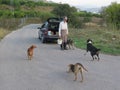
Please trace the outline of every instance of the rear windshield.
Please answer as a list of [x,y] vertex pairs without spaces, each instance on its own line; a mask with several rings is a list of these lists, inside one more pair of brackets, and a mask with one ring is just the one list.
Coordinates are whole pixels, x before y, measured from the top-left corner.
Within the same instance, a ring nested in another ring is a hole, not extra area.
[[59,22],[53,22],[49,23],[48,27],[49,29],[54,31],[58,31],[59,27]]

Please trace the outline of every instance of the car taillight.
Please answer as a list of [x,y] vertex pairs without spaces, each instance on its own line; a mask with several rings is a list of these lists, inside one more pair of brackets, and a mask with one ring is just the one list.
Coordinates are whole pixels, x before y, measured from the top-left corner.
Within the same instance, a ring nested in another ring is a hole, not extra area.
[[47,35],[48,33],[48,31],[44,31],[44,34]]
[[52,34],[51,31],[48,31],[48,35],[51,35]]

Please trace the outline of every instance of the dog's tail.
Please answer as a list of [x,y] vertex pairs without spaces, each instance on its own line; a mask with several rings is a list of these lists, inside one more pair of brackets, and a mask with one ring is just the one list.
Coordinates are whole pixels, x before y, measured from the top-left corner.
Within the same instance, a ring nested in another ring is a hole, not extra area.
[[89,71],[82,65],[82,68],[87,72]]
[[87,72],[89,71],[81,64],[79,63],[76,64],[80,65],[80,67],[83,67],[81,68]]

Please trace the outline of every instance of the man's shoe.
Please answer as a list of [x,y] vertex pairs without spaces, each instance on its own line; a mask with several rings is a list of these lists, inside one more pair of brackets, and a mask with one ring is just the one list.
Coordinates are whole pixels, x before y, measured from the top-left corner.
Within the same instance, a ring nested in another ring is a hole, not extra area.
[[64,50],[68,50],[66,46],[66,43],[64,43]]
[[64,50],[63,45],[62,43],[60,46],[61,50]]

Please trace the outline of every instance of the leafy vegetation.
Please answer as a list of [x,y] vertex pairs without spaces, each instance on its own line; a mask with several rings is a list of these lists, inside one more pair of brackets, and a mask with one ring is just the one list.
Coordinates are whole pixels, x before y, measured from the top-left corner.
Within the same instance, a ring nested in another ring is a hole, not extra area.
[[119,30],[120,28],[120,4],[118,4],[115,2],[113,3],[107,7],[103,8],[103,9],[102,13],[101,13],[103,17],[107,23],[110,28],[117,29]]
[[[40,8],[43,6],[47,8],[47,7],[50,8],[51,8],[51,9],[45,9],[47,10],[42,9],[42,11],[44,11],[45,16],[46,16],[50,17],[52,15],[50,11],[51,11],[53,7],[54,7],[58,4],[51,3],[47,3],[40,1],[41,2],[36,2],[28,0],[0,0],[0,17],[3,18],[16,18],[31,17],[41,17],[42,14],[40,13],[42,13],[41,10],[35,8],[37,7],[41,7]],[[46,15],[47,13],[48,15]],[[49,14],[50,16],[48,16]]]

